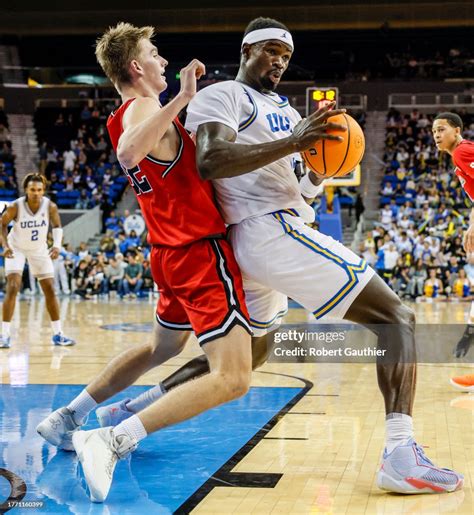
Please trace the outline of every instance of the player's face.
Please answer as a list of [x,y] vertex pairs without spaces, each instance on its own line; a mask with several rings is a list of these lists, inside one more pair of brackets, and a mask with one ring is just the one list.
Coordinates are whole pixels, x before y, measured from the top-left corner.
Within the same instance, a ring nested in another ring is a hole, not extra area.
[[261,86],[263,90],[274,91],[278,85],[284,72],[285,72],[289,64],[292,54],[292,52],[288,46],[277,40],[270,40],[250,46],[249,57],[246,63],[247,72],[255,82]]
[[167,89],[167,85],[165,74],[165,69],[168,64],[168,61],[158,54],[158,49],[149,39],[142,39],[139,44],[140,48],[139,57],[137,61],[140,67],[140,71],[143,78],[159,93]]
[[45,192],[43,183],[39,181],[30,181],[27,186],[25,192],[28,200],[34,203],[40,202],[43,197]]
[[438,149],[444,151],[449,151],[455,144],[460,133],[460,128],[451,126],[447,119],[438,119],[433,122],[432,132],[435,142]]

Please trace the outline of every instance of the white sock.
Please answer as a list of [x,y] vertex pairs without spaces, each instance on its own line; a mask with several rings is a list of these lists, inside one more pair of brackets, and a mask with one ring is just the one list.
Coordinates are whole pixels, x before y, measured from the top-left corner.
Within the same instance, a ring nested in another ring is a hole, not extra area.
[[87,391],[85,388],[76,398],[71,401],[71,403],[66,407],[72,412],[75,422],[79,424],[82,424],[87,416],[97,405],[97,403]]
[[391,413],[386,416],[386,447],[387,453],[391,453],[397,446],[406,444],[414,436],[413,429],[413,421],[411,416],[399,413]]
[[137,398],[133,399],[126,404],[126,408],[133,413],[137,413],[142,410],[149,406],[166,393],[162,387],[161,383],[155,386],[141,394]]
[[7,337],[11,336],[10,335],[11,327],[11,322],[2,322],[2,336]]
[[134,440],[138,442],[147,437],[147,433],[140,419],[137,415],[134,415],[129,418],[123,421],[119,424],[113,429],[113,434],[116,436],[125,435]]
[[471,305],[469,315],[468,324],[470,325],[474,325],[474,302],[471,302]]
[[54,335],[62,333],[61,321],[59,320],[55,321],[51,321],[52,328],[53,332]]

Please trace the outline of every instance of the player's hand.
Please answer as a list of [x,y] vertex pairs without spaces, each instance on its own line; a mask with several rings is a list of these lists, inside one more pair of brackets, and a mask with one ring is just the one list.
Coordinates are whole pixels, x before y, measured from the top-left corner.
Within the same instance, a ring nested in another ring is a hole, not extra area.
[[61,250],[56,247],[52,247],[49,252],[50,257],[54,260],[58,258],[60,251]]
[[181,83],[180,94],[185,96],[189,101],[193,98],[197,91],[197,81],[206,73],[206,69],[204,64],[197,59],[193,59],[189,64],[180,71],[180,81]]
[[339,136],[325,133],[328,129],[342,131],[346,131],[346,127],[332,122],[328,121],[332,116],[345,113],[346,109],[331,109],[335,106],[335,102],[331,102],[310,115],[306,118],[302,120],[294,127],[292,135],[290,137],[296,145],[296,151],[303,151],[313,146],[316,141],[324,139],[331,140],[341,141],[344,139]]
[[464,233],[463,240],[463,245],[464,249],[467,254],[474,252],[474,224],[470,225],[466,232]]
[[6,246],[4,252],[4,257],[7,258],[12,258],[14,257],[14,253],[12,249],[10,247]]

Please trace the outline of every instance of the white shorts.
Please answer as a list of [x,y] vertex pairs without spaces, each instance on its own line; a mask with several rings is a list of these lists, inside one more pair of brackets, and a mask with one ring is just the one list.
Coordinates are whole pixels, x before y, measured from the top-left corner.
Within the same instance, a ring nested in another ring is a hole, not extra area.
[[307,226],[294,210],[285,210],[279,212],[248,219],[230,227],[229,236],[237,261],[242,271],[246,301],[250,316],[251,325],[255,335],[260,336],[276,328],[280,323],[288,308],[287,297],[292,298],[319,319],[325,316],[343,318],[350,306],[375,273],[366,262],[336,240]]
[[13,258],[5,258],[5,272],[7,276],[16,273],[22,275],[25,263],[27,259],[32,275],[40,280],[54,277],[54,273],[53,262],[49,254],[48,249],[33,250],[29,251],[12,248],[14,256]]

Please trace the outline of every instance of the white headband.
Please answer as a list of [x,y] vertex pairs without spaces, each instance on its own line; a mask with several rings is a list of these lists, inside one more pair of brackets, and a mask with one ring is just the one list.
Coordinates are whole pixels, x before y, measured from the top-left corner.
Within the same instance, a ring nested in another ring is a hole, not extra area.
[[275,28],[266,28],[264,29],[260,29],[250,32],[243,38],[242,45],[246,43],[248,44],[252,44],[263,41],[270,40],[277,40],[281,41],[291,47],[292,50],[294,50],[294,46],[293,41],[291,34],[287,31],[283,29]]

